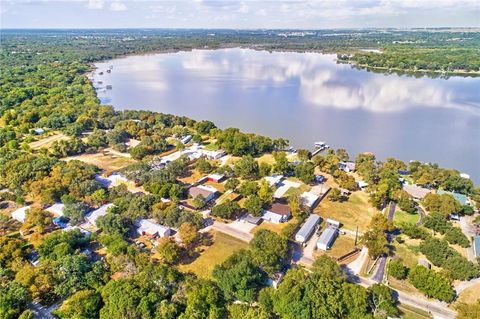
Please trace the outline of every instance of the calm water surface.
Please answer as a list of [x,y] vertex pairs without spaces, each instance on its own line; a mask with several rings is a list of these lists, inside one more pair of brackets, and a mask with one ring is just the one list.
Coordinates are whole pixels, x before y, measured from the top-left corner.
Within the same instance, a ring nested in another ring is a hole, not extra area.
[[[348,65],[335,63],[335,56],[312,53],[270,52],[244,49],[227,49],[223,50],[197,50],[185,52],[127,57],[97,64],[98,69],[93,76],[102,103],[114,105],[116,109],[144,109],[187,116],[196,119],[209,119],[221,127],[237,127],[244,131],[288,138],[293,146],[312,149],[314,141],[323,140],[335,148],[344,147],[353,155],[365,151],[372,151],[381,159],[391,156],[406,160],[416,159],[433,162],[468,173],[478,184],[480,176],[480,78],[451,77],[447,80],[382,74],[353,69]],[[113,66],[111,73],[104,72],[109,66]],[[104,89],[107,84],[112,85],[111,91]]]

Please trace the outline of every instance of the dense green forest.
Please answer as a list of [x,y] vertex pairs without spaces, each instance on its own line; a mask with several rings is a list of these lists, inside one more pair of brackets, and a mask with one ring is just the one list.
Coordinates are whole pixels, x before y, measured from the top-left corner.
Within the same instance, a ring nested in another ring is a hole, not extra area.
[[[283,281],[276,290],[267,285],[267,277],[287,268],[291,250],[291,232],[280,235],[268,230],[257,232],[247,249],[238,251],[214,269],[212,280],[201,279],[192,274],[180,272],[176,266],[180,257],[188,254],[195,242],[209,240],[196,235],[203,221],[199,213],[179,209],[162,201],[166,197],[174,203],[186,196],[184,186],[176,180],[186,170],[187,160],[182,157],[160,170],[152,169],[151,162],[155,155],[180,147],[167,142],[167,137],[191,134],[194,141],[202,141],[202,136],[211,136],[230,154],[243,157],[232,167],[213,167],[206,161],[197,161],[197,170],[204,172],[217,171],[231,177],[228,188],[238,188],[254,212],[272,199],[271,188],[265,183],[258,185],[255,180],[272,172],[292,175],[309,184],[313,179],[315,166],[332,175],[342,187],[353,190],[357,187],[351,177],[338,169],[338,162],[349,158],[344,149],[311,159],[308,151],[299,152],[302,162],[294,168],[281,151],[289,141],[244,133],[234,128],[220,130],[210,121],[196,121],[183,117],[144,111],[117,111],[111,106],[101,105],[86,74],[92,67],[91,62],[132,53],[241,46],[272,50],[316,50],[326,52],[354,52],[361,48],[382,48],[392,42],[392,36],[423,39],[433,46],[442,47],[445,39],[462,37],[466,55],[478,49],[479,34],[466,32],[337,31],[314,31],[301,37],[279,35],[288,31],[114,30],[48,30],[36,31],[2,30],[0,94],[0,203],[39,204],[29,211],[22,227],[0,214],[0,318],[31,318],[32,314],[27,305],[33,301],[46,305],[58,304],[59,308],[54,313],[57,318],[362,318],[397,316],[399,312],[390,289],[382,285],[374,285],[367,289],[349,282],[339,266],[328,257],[317,258],[311,272],[299,267],[288,270]],[[458,171],[418,162],[407,164],[392,158],[381,164],[373,155],[359,155],[356,159],[359,174],[370,184],[371,201],[376,207],[386,200],[398,200],[406,211],[412,207],[411,199],[400,192],[399,170],[409,169],[415,182],[469,195],[478,201],[480,193],[470,180],[460,177]],[[141,142],[127,151],[137,162],[126,167],[122,173],[146,189],[150,194],[132,194],[123,185],[106,189],[94,179],[100,168],[80,161],[63,161],[66,156],[100,151],[106,147],[125,152],[125,141],[131,137]],[[139,217],[156,219],[166,225],[179,228],[184,247],[165,239],[156,249],[163,262],[151,263],[148,251],[134,244],[131,234],[132,223]],[[98,223],[101,232],[87,235],[77,230],[69,231],[53,230],[52,217],[42,209],[58,201],[65,203],[65,214],[73,225],[80,224],[86,211],[106,203],[113,203],[114,207]],[[442,260],[433,240],[426,237],[421,249],[436,265],[457,274],[455,279],[476,277],[478,271],[451,250],[445,241],[440,243],[448,256]],[[412,282],[441,281],[446,292],[437,296],[419,284],[420,291],[448,302],[453,298],[448,279],[413,269],[410,274]],[[36,137],[36,127],[49,132],[62,132],[68,139],[54,142],[49,148],[32,149],[29,145]],[[237,203],[227,202],[217,206],[211,214],[228,219],[238,213]],[[385,227],[373,225],[367,245],[385,241]],[[271,151],[275,160],[275,165],[258,165],[252,158]],[[87,248],[102,246],[108,253],[104,259],[90,259]],[[445,216],[444,197],[431,199],[427,204]],[[444,240],[462,245],[465,239],[454,235]],[[31,265],[31,254],[38,253],[39,265]],[[445,63],[440,53],[438,63]],[[468,60],[474,65],[475,57]]]

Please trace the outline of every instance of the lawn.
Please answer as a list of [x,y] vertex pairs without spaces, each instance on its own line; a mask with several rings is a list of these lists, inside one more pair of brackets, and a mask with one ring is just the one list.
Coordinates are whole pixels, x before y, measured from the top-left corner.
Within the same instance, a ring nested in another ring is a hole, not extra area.
[[56,133],[58,134],[51,135],[38,140],[33,142],[29,143],[29,147],[34,150],[37,150],[43,147],[44,148],[48,148],[56,141],[64,140],[68,140],[70,138],[65,135],[61,133]]
[[197,171],[196,169],[192,168],[185,174],[185,175],[180,178],[177,178],[177,180],[185,184],[192,184],[194,183],[204,176],[206,175]]
[[210,151],[215,151],[219,149],[219,146],[215,143],[217,142],[210,142],[208,143],[204,145],[203,144],[203,149]]
[[293,219],[291,219],[287,222],[286,222],[278,224],[265,221],[264,221],[258,226],[253,229],[252,229],[251,233],[255,233],[262,229],[266,229],[274,232],[278,234],[281,234],[283,229],[288,225],[295,222],[295,220]]
[[334,258],[338,258],[350,252],[354,249],[355,245],[355,241],[352,237],[344,235],[339,235],[333,244],[330,250],[326,251],[327,252],[320,250],[316,250],[314,254],[315,255],[319,256],[320,255],[325,254]]
[[401,304],[399,304],[398,307],[400,311],[401,318],[406,319],[428,319],[433,318],[429,313],[421,309],[415,308],[407,305]]
[[474,303],[478,300],[480,299],[480,282],[479,282],[464,290],[460,293],[458,297],[457,302],[470,303]]
[[395,252],[396,255],[401,258],[406,266],[411,267],[417,265],[418,261],[419,255],[415,254],[411,249],[409,249],[407,245],[403,244],[399,244],[395,242],[394,244]]
[[358,191],[351,194],[348,200],[344,202],[332,202],[327,198],[323,199],[314,211],[316,213],[324,218],[329,218],[337,220],[343,224],[346,229],[354,230],[358,227],[360,232],[365,232],[367,229],[371,219],[374,214],[380,212],[376,208],[372,207],[368,200],[368,195],[362,191]]
[[127,157],[121,156],[114,154],[107,152],[102,152],[90,154],[84,154],[65,158],[66,161],[73,160],[77,160],[94,165],[106,171],[106,173],[109,173],[117,171],[131,164],[136,162],[135,160]]
[[266,163],[272,165],[276,164],[275,163],[275,160],[272,154],[264,154],[256,159],[259,164],[262,163]]
[[213,245],[205,247],[203,251],[198,258],[195,259],[192,263],[180,265],[179,268],[182,272],[191,272],[202,278],[210,278],[214,267],[219,264],[220,264],[236,251],[249,248],[247,243],[220,232],[211,231],[214,241]]
[[397,209],[395,213],[394,218],[393,220],[396,225],[399,225],[403,223],[414,224],[416,224],[418,222],[419,218],[419,214],[417,213],[411,214]]

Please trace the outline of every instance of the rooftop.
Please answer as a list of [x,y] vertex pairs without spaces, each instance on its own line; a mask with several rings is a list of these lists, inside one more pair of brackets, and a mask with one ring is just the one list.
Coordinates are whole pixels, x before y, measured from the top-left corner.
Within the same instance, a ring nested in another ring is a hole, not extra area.
[[431,190],[429,189],[418,186],[417,185],[403,184],[403,189],[413,197],[417,199],[423,199],[427,194],[431,192]]
[[309,216],[306,221],[297,233],[298,236],[301,236],[305,238],[309,236],[311,232],[312,228],[316,227],[320,220],[320,216],[316,215],[317,214],[313,214]]
[[452,196],[462,205],[467,205],[468,199],[468,197],[467,196],[463,194],[446,191],[442,190],[438,190],[437,193],[438,195],[447,194]]
[[279,203],[272,203],[267,209],[267,211],[280,215],[289,215],[290,213],[290,207],[287,205]]
[[336,227],[329,225],[322,233],[319,238],[317,243],[328,245],[336,234],[338,230],[337,227]]

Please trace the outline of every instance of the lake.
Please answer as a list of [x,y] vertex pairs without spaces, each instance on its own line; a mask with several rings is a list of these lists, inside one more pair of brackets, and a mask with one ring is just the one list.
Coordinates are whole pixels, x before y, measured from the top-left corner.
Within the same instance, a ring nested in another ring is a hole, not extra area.
[[[381,160],[391,156],[407,161],[414,159],[438,163],[444,167],[457,169],[468,174],[478,183],[480,178],[480,78],[450,77],[450,79],[403,76],[354,69],[349,65],[336,63],[335,56],[315,53],[271,52],[243,49],[223,49],[134,56],[98,63],[93,79],[102,103],[112,105],[117,109],[143,109],[186,116],[197,120],[209,119],[222,128],[237,127],[244,131],[289,139],[293,147],[313,149],[314,141],[325,141],[334,148],[345,147],[353,158],[358,152],[371,151]],[[111,73],[104,72],[112,65]],[[106,85],[112,85],[112,89],[105,89]]]

